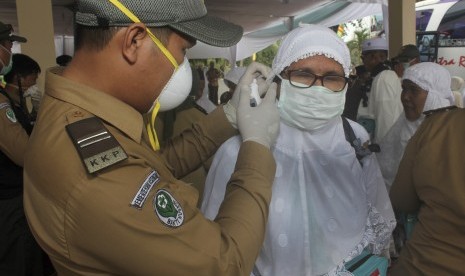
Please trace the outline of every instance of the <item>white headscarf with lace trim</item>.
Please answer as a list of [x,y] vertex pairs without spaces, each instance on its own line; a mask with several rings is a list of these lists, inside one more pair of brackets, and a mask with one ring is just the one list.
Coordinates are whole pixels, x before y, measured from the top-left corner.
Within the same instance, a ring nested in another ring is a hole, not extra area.
[[337,36],[332,30],[324,26],[308,24],[301,24],[298,28],[287,34],[284,38],[272,65],[272,69],[275,75],[279,75],[282,71],[292,63],[302,59],[317,55],[323,55],[336,61],[342,65],[346,77],[348,77],[350,72],[351,62],[350,53],[348,48],[342,39]]

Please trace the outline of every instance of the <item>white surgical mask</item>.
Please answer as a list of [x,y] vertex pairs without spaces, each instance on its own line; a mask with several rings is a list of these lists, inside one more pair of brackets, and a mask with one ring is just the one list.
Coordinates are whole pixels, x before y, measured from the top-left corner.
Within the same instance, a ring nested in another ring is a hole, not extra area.
[[185,57],[183,62],[174,73],[160,94],[158,98],[160,105],[160,111],[166,111],[175,108],[181,104],[188,96],[191,90],[192,84],[192,72],[187,58]]
[[410,60],[412,61],[404,62],[402,64],[404,71],[410,67],[411,66],[411,62],[414,60]]
[[344,108],[346,87],[342,92],[334,92],[322,86],[312,86],[308,88],[300,88],[292,86],[288,80],[282,80],[278,108],[280,116],[284,123],[303,130],[315,130],[320,128],[332,119],[342,114]]
[[12,52],[7,49],[7,48],[2,45],[0,45],[0,47],[4,49],[8,54],[9,52],[10,59],[8,64],[6,64],[0,59],[1,64],[2,62],[2,70],[0,71],[0,75],[5,75],[9,73],[11,71],[13,63],[12,58]]
[[33,97],[34,96],[38,94],[36,93],[40,93],[38,87],[38,86],[39,85],[35,84],[31,86],[24,91],[23,96],[23,97],[27,97],[29,96]]

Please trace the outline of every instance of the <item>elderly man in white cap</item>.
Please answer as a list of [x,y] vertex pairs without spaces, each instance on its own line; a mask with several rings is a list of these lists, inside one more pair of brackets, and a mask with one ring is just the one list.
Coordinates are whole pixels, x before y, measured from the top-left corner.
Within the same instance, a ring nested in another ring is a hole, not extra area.
[[[359,144],[368,144],[369,137],[364,128],[353,121],[345,121],[341,116],[344,105],[350,66],[350,53],[344,42],[330,29],[316,25],[306,25],[293,30],[284,38],[272,65],[273,72],[280,80],[280,92],[278,105],[281,121],[279,137],[272,148],[277,164],[268,224],[264,244],[253,271],[253,275],[341,275],[355,269],[348,263],[367,252],[380,254],[387,249],[391,232],[395,225],[395,219],[375,156],[369,152],[358,160],[354,149],[345,137],[344,122],[348,123]],[[236,158],[240,145],[240,137],[236,136],[225,142],[216,154],[207,178],[201,210],[211,219],[221,220],[221,214],[217,215],[220,204],[230,188],[219,184],[233,173]]]
[[346,101],[343,114],[346,117],[353,120],[357,120],[358,115],[369,117],[367,108],[368,104],[368,95],[370,91],[373,78],[382,71],[388,69],[385,64],[388,54],[388,47],[386,39],[379,37],[375,37],[363,41],[362,46],[362,53],[361,58],[363,63],[364,64],[356,67],[356,73],[357,77],[352,85],[348,89],[346,96]]

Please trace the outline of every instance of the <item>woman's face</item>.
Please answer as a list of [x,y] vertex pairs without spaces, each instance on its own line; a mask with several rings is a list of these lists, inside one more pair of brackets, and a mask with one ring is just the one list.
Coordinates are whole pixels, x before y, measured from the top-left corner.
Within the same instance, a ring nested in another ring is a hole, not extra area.
[[[345,76],[344,71],[342,65],[333,59],[327,57],[323,55],[317,55],[302,59],[297,61],[290,64],[281,74],[283,79],[287,79],[287,72],[289,71],[300,70],[314,74],[319,76],[334,75],[343,77]],[[321,80],[316,80],[313,86],[322,86]]]
[[401,100],[407,120],[411,121],[415,121],[420,118],[425,104],[428,92],[420,87],[412,81],[406,79],[402,81],[402,87]]

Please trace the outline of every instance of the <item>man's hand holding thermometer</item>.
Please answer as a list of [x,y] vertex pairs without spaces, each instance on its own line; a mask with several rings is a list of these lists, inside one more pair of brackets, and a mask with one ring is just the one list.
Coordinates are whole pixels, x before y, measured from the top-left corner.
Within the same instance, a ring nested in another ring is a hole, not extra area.
[[[255,62],[248,66],[246,71],[239,82],[231,100],[223,106],[225,114],[233,126],[239,129],[244,141],[255,141],[269,148],[275,142],[279,129],[279,114],[275,103],[276,99],[276,91],[277,87],[275,83],[263,81],[263,79],[267,79],[272,73],[271,68],[259,63]],[[262,100],[259,96],[265,92],[265,96]],[[251,103],[255,105],[253,108]]]

